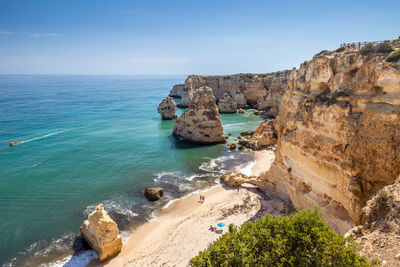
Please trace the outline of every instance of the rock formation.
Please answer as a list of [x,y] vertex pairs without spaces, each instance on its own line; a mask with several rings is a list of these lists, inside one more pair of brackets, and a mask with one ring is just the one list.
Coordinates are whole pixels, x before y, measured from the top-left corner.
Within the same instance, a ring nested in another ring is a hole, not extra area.
[[121,239],[118,228],[116,223],[112,220],[104,209],[102,203],[96,207],[96,210],[89,214],[88,219],[84,221],[80,229],[83,239],[96,251],[98,255],[100,260],[103,261],[117,254],[121,251],[122,245]]
[[178,84],[174,85],[170,92],[169,96],[175,98],[181,98],[182,96],[183,91],[184,87],[184,84]]
[[167,120],[176,119],[177,117],[176,113],[177,109],[176,105],[172,97],[168,97],[164,99],[163,99],[161,103],[159,105],[157,110],[159,114],[161,114],[163,120]]
[[145,197],[151,201],[155,201],[160,199],[163,195],[163,188],[159,187],[146,187],[144,193]]
[[187,109],[175,122],[173,133],[175,136],[179,136],[188,141],[207,144],[212,143],[222,143],[226,141],[223,135],[223,129],[221,120],[213,93],[211,88],[205,86],[199,88],[194,92],[193,97]]
[[262,122],[254,132],[247,132],[247,134],[241,134],[247,136],[247,138],[242,138],[239,142],[239,144],[244,146],[253,150],[259,150],[267,148],[275,145],[277,141],[277,135],[275,127],[275,121],[273,120],[267,120],[263,122]]
[[279,112],[279,106],[283,96],[289,87],[290,71],[280,71],[267,76],[266,82],[267,92],[264,96],[259,99],[257,103],[257,109],[260,111],[265,111],[265,115],[277,116]]
[[180,107],[187,107],[192,99],[194,91],[203,86],[207,86],[212,88],[214,96],[218,101],[224,98],[225,93],[229,94],[237,104],[237,107],[242,108],[255,107],[259,99],[266,94],[267,90],[266,83],[268,79],[269,75],[261,74],[235,74],[237,75],[217,76],[205,76],[191,75],[186,80],[182,92],[182,101],[177,105]]
[[236,113],[237,111],[237,104],[228,93],[225,93],[224,97],[218,101],[218,108],[220,113]]
[[277,148],[277,157],[269,172],[260,178],[269,183],[269,188],[277,191],[291,199],[295,205],[304,208],[312,208],[316,205],[321,207],[324,217],[338,232],[345,232],[360,221],[365,203],[373,194],[386,185],[392,184],[400,172],[400,63],[388,63],[383,61],[388,53],[361,54],[355,50],[339,52],[329,52],[318,55],[291,72],[286,92],[280,104],[276,127],[278,137]]
[[363,209],[362,226],[357,226],[351,229],[345,236],[352,236],[355,241],[359,243],[358,247],[361,253],[370,260],[378,258],[379,260],[387,262],[387,266],[400,266],[400,244],[399,240],[400,226],[400,175],[399,178],[391,185],[386,186],[375,194],[372,199],[369,200]]

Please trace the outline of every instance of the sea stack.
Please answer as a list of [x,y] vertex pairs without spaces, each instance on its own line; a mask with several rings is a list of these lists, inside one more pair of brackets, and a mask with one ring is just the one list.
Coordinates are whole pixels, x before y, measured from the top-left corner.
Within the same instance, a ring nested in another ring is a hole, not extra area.
[[118,228],[116,223],[111,219],[107,213],[103,208],[103,204],[99,204],[96,208],[96,210],[89,214],[88,219],[84,221],[80,229],[82,237],[89,245],[92,248],[96,251],[99,257],[100,261],[104,261],[120,252],[122,247],[122,243]]
[[216,102],[216,101],[211,88],[206,86],[196,89],[188,108],[175,122],[173,133],[175,136],[179,136],[186,140],[191,142],[207,144],[216,143],[224,143],[225,139],[223,135],[223,129],[221,119]]
[[224,97],[220,100],[218,104],[218,108],[220,113],[236,113],[237,111],[237,104],[228,93],[225,93]]
[[164,99],[163,99],[161,103],[159,105],[157,110],[159,114],[161,114],[162,119],[165,120],[169,120],[176,119],[177,117],[176,113],[177,109],[176,105],[172,97],[168,97]]

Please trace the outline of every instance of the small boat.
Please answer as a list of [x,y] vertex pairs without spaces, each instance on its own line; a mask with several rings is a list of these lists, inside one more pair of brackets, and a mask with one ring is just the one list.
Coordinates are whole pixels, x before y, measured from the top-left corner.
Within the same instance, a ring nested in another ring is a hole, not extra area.
[[13,146],[18,145],[22,143],[19,141],[13,141],[8,143],[10,144],[8,145]]

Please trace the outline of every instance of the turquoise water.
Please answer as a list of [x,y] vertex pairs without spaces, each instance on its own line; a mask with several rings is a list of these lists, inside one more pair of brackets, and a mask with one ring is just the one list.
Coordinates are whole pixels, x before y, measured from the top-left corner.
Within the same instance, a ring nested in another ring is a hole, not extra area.
[[[120,76],[2,75],[0,79],[0,208],[1,212],[0,229],[0,263],[11,265],[36,265],[43,262],[50,262],[81,249],[82,245],[77,236],[82,222],[97,203],[103,202],[106,209],[117,222],[123,233],[133,229],[152,217],[152,212],[166,204],[170,200],[193,191],[215,180],[220,173],[242,165],[252,159],[250,153],[229,152],[226,145],[197,146],[180,141],[171,136],[173,121],[162,121],[156,111],[158,104],[168,93],[174,84],[184,82],[185,76]],[[232,133],[235,137],[243,130],[256,128],[261,119],[247,111],[246,114],[223,114],[222,119],[225,133]],[[151,203],[143,197],[143,188],[154,185],[161,186],[165,188],[165,197],[161,202]],[[7,142],[17,140],[23,143],[11,148]]]

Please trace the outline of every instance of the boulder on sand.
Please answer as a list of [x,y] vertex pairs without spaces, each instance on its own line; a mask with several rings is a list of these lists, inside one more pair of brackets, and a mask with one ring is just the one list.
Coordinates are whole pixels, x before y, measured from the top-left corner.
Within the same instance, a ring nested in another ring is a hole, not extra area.
[[84,221],[80,229],[82,237],[89,245],[92,248],[96,251],[101,262],[119,253],[122,247],[122,243],[118,228],[116,223],[111,219],[107,213],[103,208],[103,204],[99,204],[96,208],[96,210],[89,214],[88,219]]

